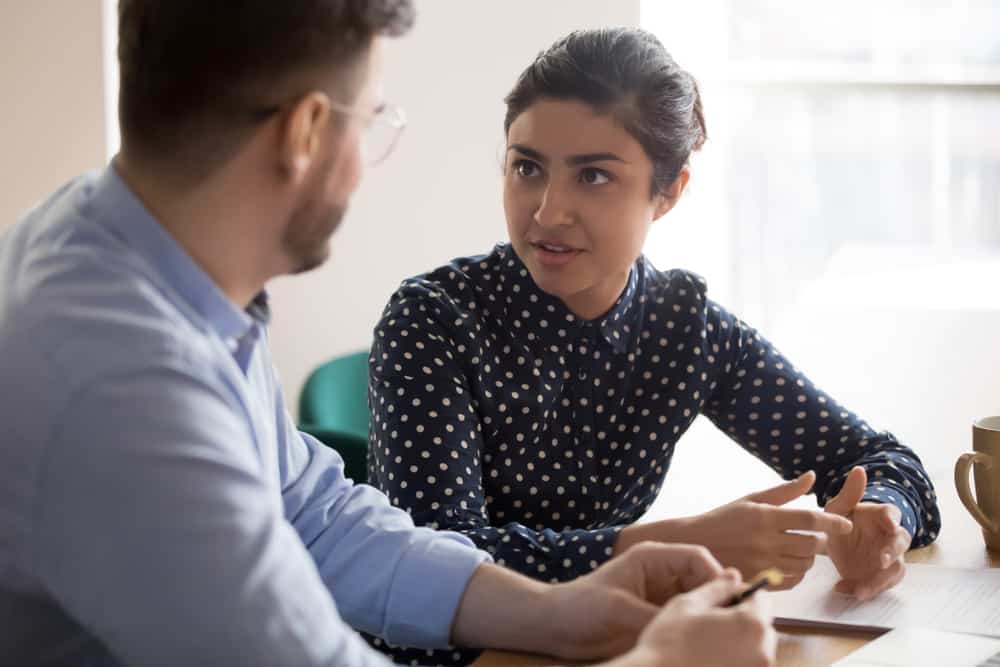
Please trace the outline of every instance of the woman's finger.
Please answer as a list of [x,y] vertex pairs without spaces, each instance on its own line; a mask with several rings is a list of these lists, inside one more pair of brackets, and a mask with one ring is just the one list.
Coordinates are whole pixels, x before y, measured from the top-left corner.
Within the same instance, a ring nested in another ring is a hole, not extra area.
[[804,579],[805,573],[803,572],[793,574],[782,570],[783,577],[780,585],[771,589],[769,586],[769,590],[787,590],[792,588],[799,584]]
[[858,600],[865,601],[894,586],[902,580],[905,575],[905,565],[901,559],[895,561],[890,567],[880,570],[870,578],[856,583],[854,587],[853,594]]
[[822,552],[825,534],[797,533],[783,533],[777,537],[775,544],[777,550],[783,555],[801,558],[812,557]]
[[841,535],[850,533],[853,528],[852,522],[843,516],[818,510],[781,508],[777,508],[773,510],[775,518],[775,525],[781,531],[793,530],[823,532],[832,535]]
[[912,538],[908,532],[901,527],[897,527],[896,532],[888,548],[882,551],[881,556],[881,565],[884,569],[903,556],[909,548]]
[[788,556],[779,556],[776,561],[775,565],[784,575],[787,580],[790,577],[803,577],[814,564],[815,557],[807,557],[803,558]]
[[901,510],[895,505],[888,504],[881,507],[882,515],[880,518],[880,528],[888,535],[893,535],[900,524],[902,516]]

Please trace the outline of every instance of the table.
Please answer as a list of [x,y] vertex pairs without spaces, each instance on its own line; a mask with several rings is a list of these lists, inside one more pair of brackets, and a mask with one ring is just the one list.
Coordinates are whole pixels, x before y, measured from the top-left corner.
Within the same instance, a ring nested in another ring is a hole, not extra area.
[[[951,479],[935,479],[935,485],[939,495],[943,529],[937,541],[930,546],[909,552],[906,556],[907,562],[929,563],[959,567],[975,568],[1000,567],[1000,553],[986,549],[979,525],[969,515],[958,499]],[[783,629],[779,628],[778,665],[782,667],[825,667],[855,650],[877,636],[871,633],[804,629]],[[535,667],[565,662],[542,656],[503,651],[486,651],[475,663],[473,667]]]

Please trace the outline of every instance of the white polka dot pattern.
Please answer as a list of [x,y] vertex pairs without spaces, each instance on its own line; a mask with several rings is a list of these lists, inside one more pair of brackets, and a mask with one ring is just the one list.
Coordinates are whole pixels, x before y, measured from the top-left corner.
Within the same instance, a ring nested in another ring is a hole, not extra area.
[[676,443],[698,414],[704,414],[735,441],[788,479],[810,469],[817,471],[816,491],[821,505],[838,491],[852,465],[863,465],[869,474],[868,500],[897,504],[917,546],[933,541],[941,525],[932,486],[917,456],[887,432],[877,432],[814,386],[757,332],[708,299],[703,279],[684,271],[659,272],[644,257],[638,260],[622,297],[603,318],[592,322],[577,320],[558,299],[539,291],[508,244],[485,256],[460,259],[432,272],[404,282],[391,299],[376,330],[370,363],[371,425],[369,479],[420,524],[461,531],[505,565],[541,580],[568,580],[595,568],[610,556],[618,529],[638,519],[661,489]]

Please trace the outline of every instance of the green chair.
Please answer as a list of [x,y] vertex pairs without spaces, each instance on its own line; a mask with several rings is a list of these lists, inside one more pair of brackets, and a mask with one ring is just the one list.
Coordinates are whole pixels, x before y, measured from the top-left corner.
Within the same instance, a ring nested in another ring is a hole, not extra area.
[[333,359],[314,370],[307,379],[300,396],[299,405],[299,429],[315,437],[326,445],[336,450],[345,460],[345,475],[359,484],[367,481],[367,456],[369,413],[367,401],[368,366],[368,353],[363,351]]

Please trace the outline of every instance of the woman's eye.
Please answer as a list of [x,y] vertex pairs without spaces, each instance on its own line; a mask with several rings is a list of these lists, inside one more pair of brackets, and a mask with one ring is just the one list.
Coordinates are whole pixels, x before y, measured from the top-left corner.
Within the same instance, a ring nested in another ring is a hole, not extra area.
[[514,163],[514,170],[517,176],[524,178],[529,178],[537,174],[538,170],[538,165],[528,160],[519,160]]
[[590,185],[601,185],[610,181],[609,175],[603,170],[595,168],[585,168],[580,173],[580,181],[585,184]]

